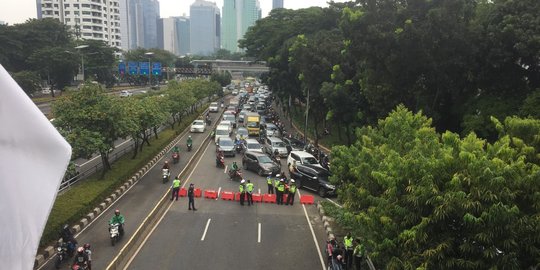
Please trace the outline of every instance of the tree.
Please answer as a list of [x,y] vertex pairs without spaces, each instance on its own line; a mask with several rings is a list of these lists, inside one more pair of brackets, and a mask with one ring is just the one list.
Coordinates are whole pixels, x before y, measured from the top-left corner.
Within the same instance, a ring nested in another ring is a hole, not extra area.
[[214,81],[218,83],[223,87],[229,85],[231,82],[232,77],[230,73],[226,71],[227,72],[221,72],[219,73],[215,72],[211,74],[210,79],[212,81]]
[[20,71],[22,72],[13,73],[12,76],[13,78],[22,89],[29,95],[33,94],[35,92],[40,90],[42,88],[40,87],[41,81],[40,76],[36,72],[30,71]]
[[88,159],[96,152],[100,153],[103,166],[103,176],[111,167],[109,160],[109,153],[115,147],[114,142],[119,139],[129,136],[136,127],[135,123],[128,113],[120,98],[107,95],[99,85],[91,84],[85,84],[80,91],[76,91],[69,95],[64,96],[60,99],[52,104],[52,111],[55,118],[55,125],[60,129],[67,133],[67,139],[73,148],[74,156],[80,156]]
[[[42,77],[46,79],[51,89],[62,89],[67,85],[69,85],[77,70],[79,61],[76,55],[67,51],[67,47],[44,47],[46,48],[39,49],[30,55],[28,62],[35,66]],[[51,91],[51,94],[54,98],[54,91]]]
[[172,120],[171,125],[173,129],[175,124],[181,122],[183,115],[187,113],[189,109],[197,100],[194,96],[192,92],[186,88],[182,87],[180,83],[176,81],[169,81],[167,89],[167,99],[161,102],[170,114]]
[[109,87],[113,86],[116,80],[113,74],[114,68],[116,61],[114,54],[118,49],[108,46],[104,41],[89,40],[85,40],[83,45],[89,45],[86,48],[80,49],[79,54],[83,54],[85,70],[85,76]]
[[135,124],[135,128],[131,130],[131,136],[135,144],[133,158],[137,157],[138,151],[142,151],[145,142],[149,147],[150,143],[149,139],[150,137],[152,129],[157,139],[157,128],[167,120],[167,115],[165,106],[163,106],[164,98],[160,96],[151,96],[149,97],[145,97],[141,99],[133,98],[124,99],[124,106],[126,106],[129,117],[132,117]]
[[526,161],[531,151],[515,143],[520,134],[503,135],[493,143],[488,143],[472,133],[461,139],[456,133],[448,132],[439,135],[432,126],[432,121],[420,113],[414,114],[402,106],[398,106],[387,118],[380,120],[377,126],[358,129],[356,142],[351,147],[337,146],[332,151],[333,183],[340,185],[339,198],[343,203],[352,230],[365,238],[370,250],[370,256],[376,263],[387,269],[527,269],[538,265],[540,241],[537,236],[540,232],[540,200],[540,166]]

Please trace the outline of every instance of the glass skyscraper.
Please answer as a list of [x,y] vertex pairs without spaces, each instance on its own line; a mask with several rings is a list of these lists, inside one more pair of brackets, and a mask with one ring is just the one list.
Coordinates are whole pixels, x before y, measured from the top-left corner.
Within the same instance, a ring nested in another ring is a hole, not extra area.
[[223,16],[222,31],[221,35],[222,39],[222,48],[233,52],[237,52],[241,49],[238,48],[238,40],[242,38],[247,31],[249,27],[254,25],[257,20],[261,18],[261,12],[260,5],[258,0],[224,0],[223,11]]
[[273,0],[272,10],[273,9],[280,8],[284,8],[284,0]]
[[190,7],[190,48],[192,54],[201,55],[209,55],[220,49],[221,24],[220,11],[216,4],[212,2],[201,0],[196,0]]
[[150,48],[158,48],[158,43],[157,26],[159,18],[159,4],[158,0],[130,0],[127,5],[129,40],[129,49],[134,49],[140,47],[149,49]]

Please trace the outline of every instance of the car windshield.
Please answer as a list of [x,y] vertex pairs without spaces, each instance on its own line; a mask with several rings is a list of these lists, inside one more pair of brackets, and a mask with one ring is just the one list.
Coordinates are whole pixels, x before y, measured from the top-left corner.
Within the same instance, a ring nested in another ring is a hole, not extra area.
[[271,144],[273,145],[271,146],[276,147],[285,147],[285,144],[282,142],[275,142]]
[[248,135],[248,131],[245,129],[238,129],[237,134],[240,135]]
[[215,107],[219,105],[215,102],[214,102],[209,105],[213,107]]
[[230,122],[228,121],[223,121],[218,124],[220,125],[229,126],[230,124]]
[[313,157],[307,157],[303,159],[303,163],[306,164],[318,164],[318,161]]
[[330,175],[329,174],[325,172],[322,172],[318,174],[318,179],[319,179],[326,182],[330,182],[329,177]]
[[259,127],[259,123],[257,122],[248,122],[247,126],[253,128],[257,128]]
[[235,121],[235,117],[231,115],[226,115],[225,114],[224,119],[230,121]]
[[304,144],[302,142],[298,141],[291,141],[290,143],[292,147],[294,147],[303,148]]
[[249,149],[261,149],[261,148],[260,144],[256,143],[250,143],[252,144],[248,144],[247,147]]
[[216,133],[216,135],[229,135],[229,134],[228,130],[217,130]]
[[268,156],[264,155],[265,156],[261,156],[257,157],[259,161],[259,163],[272,163],[272,161]]
[[203,121],[195,121],[194,120],[193,125],[203,125]]
[[230,140],[220,140],[219,143],[220,146],[233,146],[233,142]]

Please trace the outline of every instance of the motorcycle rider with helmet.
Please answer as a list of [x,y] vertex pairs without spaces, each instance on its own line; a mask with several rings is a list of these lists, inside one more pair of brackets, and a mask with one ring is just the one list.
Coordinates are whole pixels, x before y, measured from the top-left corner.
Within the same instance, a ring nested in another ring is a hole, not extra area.
[[92,263],[91,255],[92,253],[91,248],[89,243],[85,243],[83,247],[86,254],[87,254],[88,260],[88,270],[91,270],[91,261]]
[[113,216],[109,222],[109,225],[117,223],[118,224],[119,224],[118,230],[119,229],[120,236],[123,236],[124,232],[124,225],[125,219],[123,215],[121,215],[119,210],[117,208],[115,211],[115,215]]
[[168,161],[165,161],[163,166],[162,169],[166,169],[169,170],[170,168]]
[[71,229],[68,224],[65,224],[62,229],[60,233],[63,242],[66,243],[67,251],[68,256],[72,257],[74,253],[76,248],[77,242]]
[[187,139],[187,145],[188,149],[190,149],[193,143],[191,135],[189,135]]
[[74,263],[74,265],[77,265],[83,268],[83,269],[87,267],[88,265],[88,260],[89,262],[88,256],[83,247],[79,247],[75,256]]

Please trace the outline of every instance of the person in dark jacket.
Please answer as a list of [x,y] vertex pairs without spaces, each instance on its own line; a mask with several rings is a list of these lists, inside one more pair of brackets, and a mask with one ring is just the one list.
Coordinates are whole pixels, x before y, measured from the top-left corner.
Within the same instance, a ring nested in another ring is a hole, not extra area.
[[188,190],[188,197],[189,201],[188,206],[188,210],[198,211],[196,210],[194,203],[194,185],[195,184],[191,183]]

